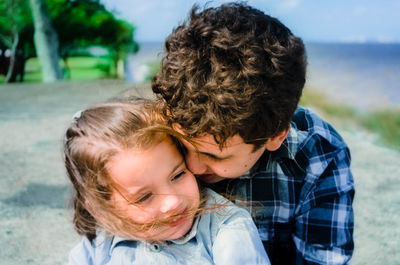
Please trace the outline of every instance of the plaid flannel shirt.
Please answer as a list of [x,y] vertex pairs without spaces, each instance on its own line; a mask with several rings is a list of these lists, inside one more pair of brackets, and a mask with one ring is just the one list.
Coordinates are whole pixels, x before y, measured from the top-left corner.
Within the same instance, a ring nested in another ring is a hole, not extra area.
[[344,141],[332,127],[309,110],[299,107],[294,116],[288,136],[279,149],[273,152],[266,151],[263,155],[248,173],[239,178],[226,180],[219,183],[214,188],[220,192],[239,197],[247,201],[247,206],[252,214],[265,248],[273,265],[280,264],[347,264],[352,255],[354,247],[353,240],[353,212],[352,203],[354,195],[354,186],[353,179],[350,169],[350,153]]

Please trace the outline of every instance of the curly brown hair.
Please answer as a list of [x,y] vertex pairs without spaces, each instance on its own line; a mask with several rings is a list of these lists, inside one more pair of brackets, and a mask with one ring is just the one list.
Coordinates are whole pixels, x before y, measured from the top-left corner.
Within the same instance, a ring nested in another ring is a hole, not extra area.
[[265,143],[267,139],[288,128],[304,87],[306,70],[306,53],[302,40],[292,34],[290,30],[275,18],[271,17],[256,9],[241,3],[229,3],[213,8],[207,8],[202,11],[196,6],[192,8],[189,19],[175,29],[166,40],[161,72],[153,78],[152,89],[165,104],[164,112],[170,117],[170,122],[179,124],[186,135],[193,137],[211,133],[221,149],[229,137],[239,134],[247,144],[254,144],[255,150]]

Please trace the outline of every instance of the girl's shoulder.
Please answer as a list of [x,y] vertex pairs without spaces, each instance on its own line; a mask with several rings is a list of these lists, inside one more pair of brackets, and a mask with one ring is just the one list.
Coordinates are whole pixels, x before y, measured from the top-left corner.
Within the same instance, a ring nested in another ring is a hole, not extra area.
[[81,240],[71,251],[69,255],[69,260],[68,264],[103,264],[98,262],[107,260],[107,257],[110,252],[111,247],[114,237],[107,236],[104,232],[99,232],[94,240],[91,240],[85,236]]
[[129,245],[130,255],[134,254],[136,247],[137,243],[138,242],[124,239],[117,236],[112,236],[103,231],[98,231],[97,235],[93,240],[89,240],[87,237],[83,237],[81,241],[71,250],[69,257],[69,265],[76,264],[104,264],[112,258],[113,253],[116,248],[122,244],[125,245]]
[[253,222],[250,214],[245,208],[237,206],[226,198],[217,193],[210,189],[206,188],[204,191],[207,199],[205,206],[206,210],[201,216],[202,221],[200,226],[206,224],[211,230],[211,234],[216,234],[221,227],[228,227],[237,226],[238,223],[244,228],[249,224]]
[[234,204],[227,199],[213,190],[209,188],[204,188],[203,192],[204,192],[206,199],[207,197],[206,205],[211,205],[211,204],[216,202],[217,203],[221,203]]
[[220,216],[227,215],[243,215],[247,217],[251,218],[250,215],[246,209],[235,204],[226,198],[212,190],[208,188],[205,188],[204,191],[207,200],[205,204],[206,206],[206,211],[210,211],[212,214],[214,213]]

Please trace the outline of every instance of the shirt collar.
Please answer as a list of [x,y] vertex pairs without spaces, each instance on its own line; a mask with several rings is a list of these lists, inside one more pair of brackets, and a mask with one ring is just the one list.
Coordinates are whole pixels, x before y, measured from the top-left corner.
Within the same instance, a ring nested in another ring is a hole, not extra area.
[[178,239],[172,240],[169,241],[172,242],[176,244],[184,244],[188,242],[190,240],[196,236],[198,224],[199,220],[201,216],[197,216],[193,223],[191,230],[184,236]]
[[275,151],[271,152],[272,157],[276,157],[287,158],[294,160],[296,155],[298,151],[299,144],[301,140],[300,138],[301,138],[296,129],[294,123],[292,123],[287,136],[285,140],[282,143],[280,147]]
[[307,134],[297,130],[296,124],[292,122],[291,127],[286,138],[283,142],[281,146],[275,151],[271,152],[266,150],[261,157],[252,168],[241,176],[240,179],[251,179],[255,172],[258,172],[260,168],[265,168],[267,164],[270,159],[285,158],[292,159],[290,160],[295,160],[295,157],[299,149],[300,144],[304,139]]
[[[194,220],[191,230],[184,236],[178,239],[173,240],[169,240],[166,242],[172,242],[176,244],[184,244],[188,242],[190,240],[195,237],[197,232],[197,228],[200,216]],[[135,240],[122,237],[118,236],[113,236],[109,252],[111,256],[111,254],[116,246],[120,243],[126,241],[135,241]],[[101,233],[101,235],[100,236],[104,238],[106,237],[105,233]]]
[[128,241],[132,241],[134,240],[127,239],[123,237],[117,236],[113,236],[112,242],[111,244],[109,254],[110,252],[110,256],[116,246],[121,242]]

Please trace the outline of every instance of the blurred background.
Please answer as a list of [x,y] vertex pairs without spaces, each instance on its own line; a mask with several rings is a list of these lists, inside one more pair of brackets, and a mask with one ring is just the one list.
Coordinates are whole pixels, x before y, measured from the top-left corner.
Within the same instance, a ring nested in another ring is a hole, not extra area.
[[[133,94],[151,97],[150,80],[159,71],[163,48],[163,42],[173,29],[185,20],[191,7],[197,3],[199,7],[219,5],[228,1],[203,1],[181,0],[168,1],[146,0],[0,0],[0,264],[64,264],[71,247],[79,241],[71,225],[71,210],[66,208],[71,193],[63,168],[61,152],[62,135],[75,112],[92,104],[118,95]],[[280,20],[305,42],[308,55],[307,80],[301,103],[311,108],[337,127],[351,148],[353,159],[353,170],[357,191],[355,201],[355,236],[356,250],[351,264],[400,264],[400,135],[400,21],[397,17],[400,10],[400,0],[388,0],[321,1],[315,0],[250,0],[246,3]]]

